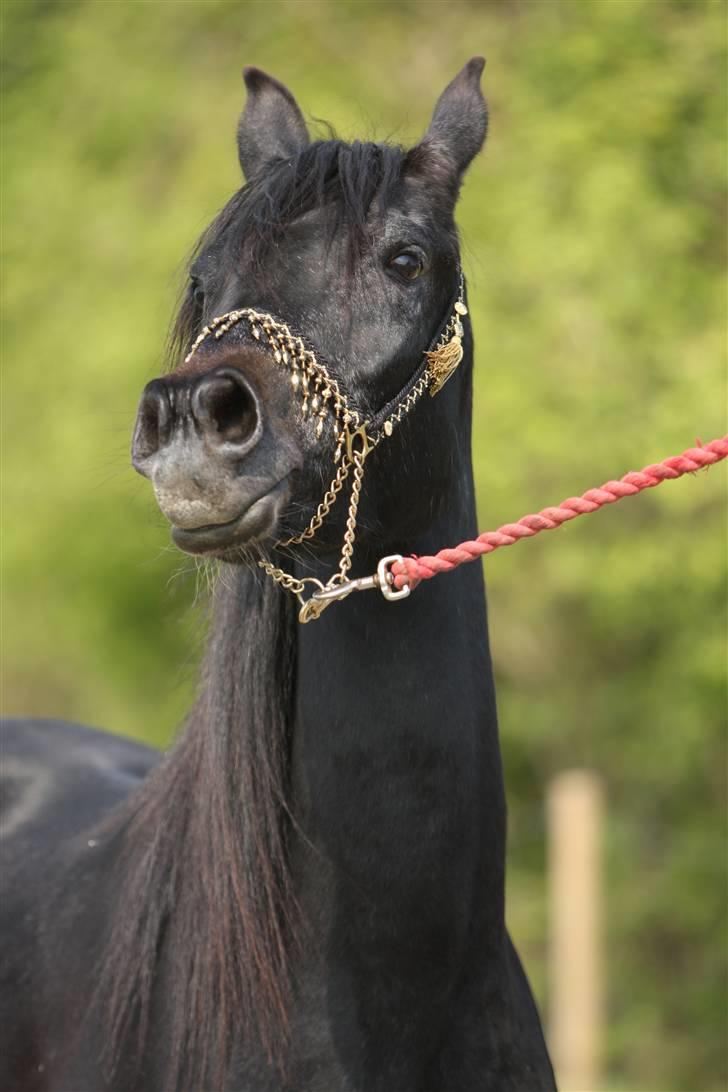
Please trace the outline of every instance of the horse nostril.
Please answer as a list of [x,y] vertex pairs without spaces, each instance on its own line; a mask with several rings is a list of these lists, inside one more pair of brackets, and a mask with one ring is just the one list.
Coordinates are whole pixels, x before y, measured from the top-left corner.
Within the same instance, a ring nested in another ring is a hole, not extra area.
[[256,398],[242,375],[238,371],[227,370],[209,375],[200,381],[193,395],[192,404],[194,416],[201,427],[218,443],[234,445],[239,448],[249,446],[259,427],[259,412]]
[[140,401],[132,444],[132,462],[137,469],[163,446],[168,438],[171,415],[170,408],[163,386],[157,379],[147,385]]

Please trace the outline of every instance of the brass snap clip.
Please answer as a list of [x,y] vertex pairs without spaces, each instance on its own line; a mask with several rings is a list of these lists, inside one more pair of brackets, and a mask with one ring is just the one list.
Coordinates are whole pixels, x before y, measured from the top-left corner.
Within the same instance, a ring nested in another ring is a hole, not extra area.
[[304,624],[319,617],[328,606],[346,598],[354,592],[378,588],[386,600],[390,602],[404,599],[410,595],[411,589],[409,584],[398,590],[394,586],[394,579],[391,569],[392,564],[403,561],[402,555],[395,554],[384,557],[378,563],[376,572],[370,576],[349,580],[333,582],[314,592],[309,599],[302,603],[298,619]]

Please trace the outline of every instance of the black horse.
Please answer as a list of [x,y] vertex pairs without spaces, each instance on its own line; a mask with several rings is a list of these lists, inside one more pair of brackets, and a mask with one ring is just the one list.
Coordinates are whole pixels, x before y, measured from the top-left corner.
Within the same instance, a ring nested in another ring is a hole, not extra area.
[[[393,604],[388,562],[366,590],[322,609],[399,547],[424,554],[474,535],[476,526],[470,445],[472,347],[453,215],[461,179],[486,136],[487,114],[479,83],[484,61],[475,57],[443,91],[424,139],[410,150],[377,143],[310,142],[301,112],[287,88],[255,68],[245,70],[248,100],[237,131],[240,161],[247,180],[200,241],[175,329],[173,371],[146,387],[132,444],[135,468],[150,478],[178,546],[216,560],[209,643],[198,699],[177,744],[162,758],[145,747],[67,723],[8,723],[3,754],[5,797],[0,1085],[7,1092],[197,1092],[202,1089],[247,1092],[534,1092],[555,1087],[537,1011],[504,922],[505,807],[481,567],[469,565]],[[311,621],[301,626],[296,616],[296,595]]]

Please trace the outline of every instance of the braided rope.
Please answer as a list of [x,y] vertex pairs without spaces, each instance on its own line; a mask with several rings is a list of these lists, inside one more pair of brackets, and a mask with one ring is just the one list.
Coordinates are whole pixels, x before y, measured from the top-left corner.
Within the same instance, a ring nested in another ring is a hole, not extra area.
[[413,589],[420,581],[429,579],[442,572],[448,572],[464,563],[472,561],[501,547],[510,546],[521,540],[558,527],[572,519],[595,511],[606,505],[660,484],[666,480],[678,478],[685,474],[706,468],[728,457],[728,435],[707,444],[688,449],[682,453],[646,467],[642,471],[630,472],[617,481],[608,481],[601,488],[591,489],[580,496],[567,498],[557,507],[547,507],[536,514],[524,516],[516,522],[503,525],[495,531],[485,532],[472,541],[467,541],[454,548],[443,549],[434,556],[404,558],[391,566],[395,587],[400,590],[406,583]]

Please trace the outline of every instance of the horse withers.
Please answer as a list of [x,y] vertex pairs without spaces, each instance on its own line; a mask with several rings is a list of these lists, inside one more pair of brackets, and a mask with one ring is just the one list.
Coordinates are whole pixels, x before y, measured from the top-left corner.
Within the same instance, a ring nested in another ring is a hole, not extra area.
[[[198,698],[175,745],[166,755],[74,724],[12,721],[5,732],[0,1085],[19,1092],[534,1092],[555,1087],[537,1011],[504,922],[505,809],[482,571],[471,565],[393,604],[386,559],[402,547],[421,555],[476,534],[471,452],[472,341],[453,214],[463,175],[485,140],[488,115],[479,85],[484,61],[474,57],[442,93],[424,138],[413,149],[332,139],[312,142],[292,93],[257,68],[244,71],[248,97],[238,128],[239,158],[247,180],[206,231],[197,248],[175,329],[170,372],[146,386],[133,438],[133,466],[150,480],[178,547],[216,563],[209,639]],[[350,581],[379,572],[360,594]]]

